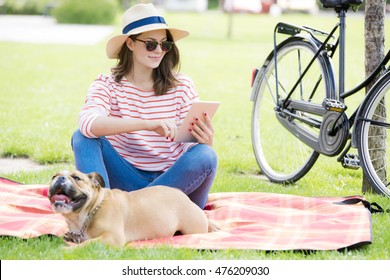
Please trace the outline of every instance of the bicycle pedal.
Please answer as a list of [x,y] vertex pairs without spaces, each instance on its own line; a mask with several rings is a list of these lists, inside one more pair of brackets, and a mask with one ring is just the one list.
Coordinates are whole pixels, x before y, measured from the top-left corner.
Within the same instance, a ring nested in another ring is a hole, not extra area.
[[342,102],[337,100],[325,98],[322,104],[325,109],[329,111],[333,111],[341,113],[345,111],[347,109],[346,105]]
[[344,168],[355,169],[359,169],[360,165],[360,161],[358,155],[352,154],[346,154],[342,160],[342,165]]

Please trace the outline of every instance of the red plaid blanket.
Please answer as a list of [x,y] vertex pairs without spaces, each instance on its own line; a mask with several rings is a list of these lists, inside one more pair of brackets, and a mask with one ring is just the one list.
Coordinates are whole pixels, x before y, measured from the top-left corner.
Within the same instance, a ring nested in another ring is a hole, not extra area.
[[[128,243],[128,246],[139,247],[151,247],[163,244],[168,246],[201,249],[247,249],[270,250],[331,250],[371,243],[371,214],[361,203],[349,205],[338,203],[348,199],[343,197],[323,198],[315,198],[269,193],[211,193],[205,211],[208,217],[220,226],[221,231],[212,233],[177,236],[169,238]],[[53,213],[49,202],[46,197],[48,185],[27,185],[5,184],[0,182],[0,235],[16,236],[23,238],[29,238],[47,234],[62,236],[68,229],[66,224],[61,215]]]

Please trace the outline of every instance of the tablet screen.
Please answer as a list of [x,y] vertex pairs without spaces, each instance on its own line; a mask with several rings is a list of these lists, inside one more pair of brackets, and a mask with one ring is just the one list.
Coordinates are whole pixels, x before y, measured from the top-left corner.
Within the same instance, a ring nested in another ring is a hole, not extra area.
[[201,119],[204,118],[203,113],[207,113],[208,116],[212,119],[217,109],[221,102],[211,101],[197,101],[192,104],[190,109],[183,122],[180,126],[178,131],[178,135],[175,137],[174,141],[179,142],[197,142],[196,138],[193,137],[189,129],[193,129],[191,124],[196,117]]

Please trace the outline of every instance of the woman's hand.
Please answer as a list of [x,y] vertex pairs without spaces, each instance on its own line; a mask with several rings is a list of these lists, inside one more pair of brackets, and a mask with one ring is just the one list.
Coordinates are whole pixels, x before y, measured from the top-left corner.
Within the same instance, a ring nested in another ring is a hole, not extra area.
[[148,126],[149,130],[153,131],[162,136],[166,137],[167,139],[170,138],[173,142],[174,137],[177,135],[178,127],[175,122],[169,119],[165,119],[161,120],[149,121],[149,125]]
[[191,134],[198,140],[198,143],[205,144],[211,146],[213,145],[214,135],[214,130],[211,119],[209,117],[205,112],[202,119],[198,118],[195,118],[194,122],[192,122],[192,127],[190,130]]

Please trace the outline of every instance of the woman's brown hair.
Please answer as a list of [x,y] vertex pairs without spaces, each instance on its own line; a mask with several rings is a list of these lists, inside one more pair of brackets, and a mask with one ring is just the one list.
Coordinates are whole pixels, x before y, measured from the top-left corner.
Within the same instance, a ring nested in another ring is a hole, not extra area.
[[[153,69],[153,81],[154,83],[153,88],[156,95],[164,95],[172,88],[177,84],[176,74],[179,69],[179,65],[180,59],[179,50],[174,43],[171,50],[165,54],[163,59],[160,64],[157,68]],[[125,75],[132,70],[133,64],[132,54],[129,48],[124,43],[119,53],[119,59],[116,65],[111,70],[113,75],[116,82],[119,84],[124,75]],[[167,41],[173,41],[173,38],[170,32],[167,30]],[[134,41],[140,34],[129,36]]]

